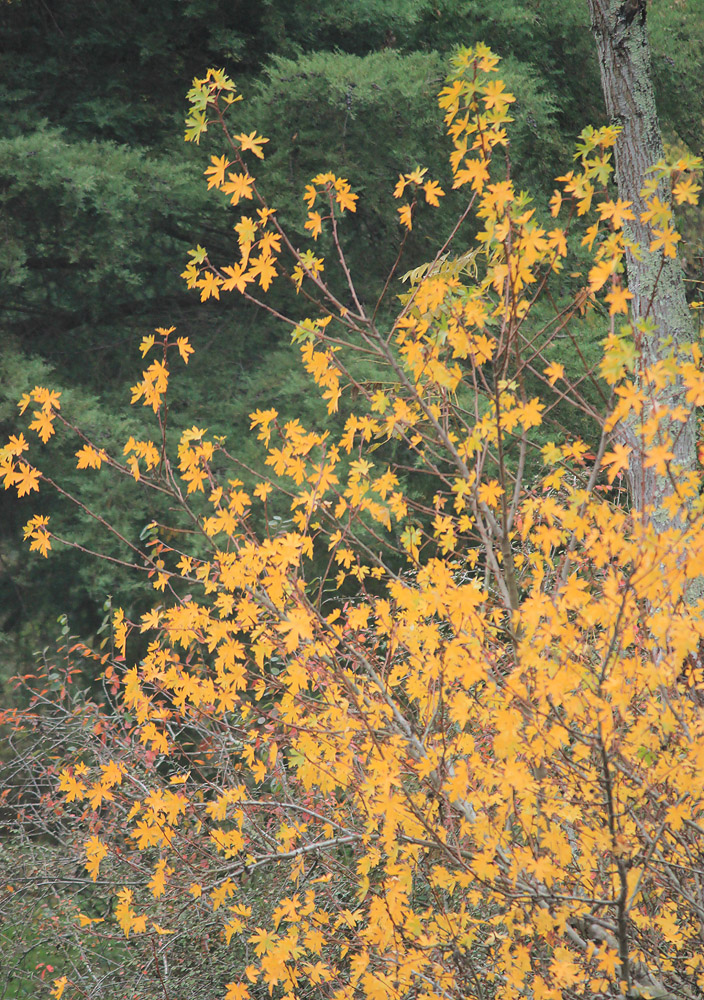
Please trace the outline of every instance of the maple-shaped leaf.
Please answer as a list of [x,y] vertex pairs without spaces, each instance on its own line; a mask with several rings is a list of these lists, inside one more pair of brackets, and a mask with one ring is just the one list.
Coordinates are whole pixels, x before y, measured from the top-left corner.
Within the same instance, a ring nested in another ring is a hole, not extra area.
[[665,475],[667,472],[668,463],[672,462],[675,456],[669,444],[663,444],[650,448],[646,454],[644,464],[646,468],[654,468],[659,475]]
[[153,921],[151,924],[152,929],[159,935],[162,936],[174,934],[175,932],[174,930],[162,927],[161,925]]
[[242,151],[251,150],[258,158],[263,159],[264,155],[261,146],[269,141],[268,139],[257,135],[256,130],[247,135],[243,133],[233,137],[236,141],[240,143],[240,147]]
[[225,996],[225,1000],[250,1000],[250,992],[246,984],[239,982],[231,982],[226,985],[227,992]]
[[394,189],[393,193],[393,197],[398,199],[398,198],[402,197],[408,182],[407,178],[403,174],[399,174],[399,178]]
[[66,794],[66,802],[80,801],[84,796],[86,790],[86,786],[84,782],[79,780],[76,775],[67,769],[61,771],[59,778],[59,789]]
[[567,242],[564,230],[559,229],[555,229],[547,232],[548,242],[549,246],[553,248],[560,257],[566,256],[567,252]]
[[53,987],[49,994],[56,1000],[61,1000],[66,987],[68,983],[68,979],[66,975],[60,977],[53,980]]
[[155,338],[154,334],[153,334],[143,337],[139,349],[142,356],[144,358],[155,342]]
[[49,407],[34,411],[33,416],[34,418],[29,425],[29,428],[36,431],[43,443],[46,443],[55,432],[54,423],[54,415]]
[[557,362],[553,362],[543,370],[548,379],[550,385],[553,386],[557,380],[563,378],[565,373],[564,365]]
[[640,214],[641,222],[648,223],[652,223],[660,227],[668,227],[672,219],[672,211],[669,205],[658,197],[654,196],[647,201],[648,208]]
[[224,266],[222,269],[223,273],[228,276],[223,282],[221,287],[223,291],[230,291],[235,289],[241,293],[245,291],[247,285],[255,280],[255,275],[250,271],[245,270],[246,265],[239,263],[232,266]]
[[589,272],[589,289],[593,292],[598,291],[615,271],[618,265],[618,260],[611,258],[607,258],[600,261],[591,268]]
[[218,300],[220,297],[220,288],[222,281],[218,276],[209,270],[205,272],[204,277],[196,283],[201,290],[200,299],[202,303],[212,296]]
[[555,189],[552,197],[549,202],[550,209],[552,217],[556,217],[560,211],[562,203],[562,195],[559,190]]
[[605,296],[605,300],[609,305],[609,311],[610,315],[621,313],[628,313],[628,303],[634,296],[627,288],[621,285],[617,285]]
[[107,846],[101,842],[97,836],[92,836],[87,842],[85,846],[85,851],[87,860],[84,866],[91,876],[94,882],[97,880],[100,864],[107,854]]
[[631,208],[632,202],[623,200],[619,198],[614,202],[612,200],[600,203],[597,207],[602,220],[610,220],[614,228],[618,229],[622,228],[624,220],[635,220],[635,215]]
[[77,465],[77,469],[91,468],[96,469],[100,469],[103,462],[107,460],[107,456],[104,450],[99,451],[90,445],[86,445],[75,453],[78,460]]
[[4,457],[5,456],[17,456],[29,449],[29,445],[21,432],[19,435],[10,435],[9,437],[8,444],[1,450]]
[[322,215],[317,211],[309,211],[307,220],[304,224],[304,228],[310,231],[312,236],[316,241],[322,230]]
[[0,474],[3,478],[3,487],[6,491],[13,486],[16,476],[16,471],[15,466],[10,457],[3,456],[0,460]]
[[405,204],[397,210],[400,218],[400,224],[404,226],[410,231],[412,228],[412,205]]
[[457,189],[465,184],[469,183],[474,191],[481,193],[486,182],[489,178],[489,173],[487,161],[483,159],[467,157],[464,161],[464,165],[461,169],[457,169],[454,174],[453,189]]
[[652,233],[654,238],[650,244],[650,251],[655,252],[662,247],[665,257],[676,258],[676,244],[681,240],[681,236],[672,227],[668,227],[662,230],[653,229]]
[[269,255],[262,255],[250,261],[250,269],[248,273],[253,276],[258,278],[260,284],[264,291],[267,291],[277,273],[275,265],[275,260]]
[[33,399],[42,406],[45,410],[58,410],[61,408],[59,400],[62,393],[38,386],[33,389],[31,394]]
[[207,130],[208,124],[205,111],[199,111],[193,110],[186,119],[185,141],[199,144],[201,135]]
[[425,198],[426,202],[435,207],[439,207],[439,198],[444,197],[445,193],[438,182],[430,180],[423,185],[423,189],[425,193]]
[[208,179],[208,191],[213,187],[220,188],[224,181],[224,174],[226,169],[230,166],[230,161],[223,155],[219,157],[211,156],[211,165],[204,172]]
[[698,195],[701,190],[701,186],[695,183],[695,179],[690,177],[678,182],[673,185],[673,195],[678,205],[685,204],[697,205],[698,201]]
[[509,180],[488,185],[489,197],[498,215],[503,213],[507,205],[513,201],[515,197],[515,193],[513,183]]
[[252,190],[255,179],[251,175],[240,173],[235,174],[230,172],[228,175],[228,182],[221,184],[221,190],[226,194],[231,194],[231,205],[236,206],[241,199],[252,200],[254,196]]
[[522,426],[526,429],[539,426],[542,422],[542,411],[545,405],[536,397],[521,407],[520,414],[518,419]]
[[336,187],[336,201],[342,211],[356,212],[356,204],[358,200],[358,195],[351,192],[349,186],[346,182]]
[[39,487],[38,484],[41,477],[39,470],[32,468],[28,463],[22,462],[17,467],[13,479],[13,484],[17,490],[18,496],[21,497],[26,495],[33,491],[38,491]]
[[187,337],[178,337],[176,342],[179,353],[185,364],[188,364],[190,355],[194,353],[194,351]]
[[[258,243],[258,248],[261,255],[265,256],[280,252],[281,248],[281,234],[269,231],[264,233],[261,237]],[[312,252],[308,251],[309,255]]]
[[44,558],[48,558],[48,553],[51,548],[51,536],[47,526],[49,521],[49,517],[44,515],[36,515],[29,520],[23,529],[24,540],[31,540],[30,547],[30,551],[38,551]]
[[258,227],[258,223],[249,216],[243,216],[234,228],[238,235],[238,242],[241,249],[245,245],[250,246],[256,238]]
[[168,867],[165,859],[161,859],[157,864],[152,877],[148,883],[148,886],[154,898],[158,898],[164,894],[166,890],[166,881],[173,872],[172,868]]

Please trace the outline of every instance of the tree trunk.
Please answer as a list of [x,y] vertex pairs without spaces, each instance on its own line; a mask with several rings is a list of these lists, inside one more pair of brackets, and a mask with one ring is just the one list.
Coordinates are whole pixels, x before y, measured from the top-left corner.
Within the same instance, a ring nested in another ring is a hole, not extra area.
[[[646,206],[640,193],[648,168],[664,157],[650,70],[650,53],[646,30],[647,0],[588,0],[600,65],[602,87],[607,111],[612,123],[622,127],[616,145],[616,177],[619,197],[631,202],[636,219],[627,232],[641,247],[641,260],[627,254],[628,287],[634,297],[632,302],[634,319],[652,319],[657,331],[642,340],[642,360],[645,367],[676,352],[679,346],[694,340],[693,322],[686,302],[683,269],[678,259],[664,256],[663,251],[650,252],[651,226],[639,219]],[[640,511],[652,508],[653,523],[660,532],[672,524],[672,517],[662,505],[671,488],[669,478],[643,466],[642,446],[632,428],[624,427],[623,432],[632,448],[630,478],[633,505]],[[696,419],[693,412],[685,425],[672,422],[663,425],[672,440],[676,464],[686,472],[696,468]],[[686,405],[683,388],[676,386],[660,395],[657,403],[666,406]],[[669,180],[656,192],[662,201],[670,203]]]

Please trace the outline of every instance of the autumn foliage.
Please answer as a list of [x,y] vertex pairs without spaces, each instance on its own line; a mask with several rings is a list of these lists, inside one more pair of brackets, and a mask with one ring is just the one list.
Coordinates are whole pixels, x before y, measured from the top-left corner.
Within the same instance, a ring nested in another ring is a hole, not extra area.
[[[159,329],[140,344],[145,366],[131,401],[153,411],[157,431],[113,456],[80,433],[55,392],[39,387],[20,403],[32,421],[1,450],[4,484],[24,497],[45,484],[29,438],[77,434],[76,463],[90,475],[122,475],[169,502],[174,521],[152,525],[142,543],[124,537],[125,560],[147,575],[155,591],[151,609],[135,621],[117,609],[102,650],[64,643],[61,682],[25,679],[34,694],[28,710],[4,721],[27,733],[44,717],[79,735],[44,760],[45,794],[26,814],[73,850],[87,890],[65,917],[86,941],[84,956],[47,983],[54,997],[102,996],[89,973],[91,939],[123,940],[122,970],[111,995],[186,999],[179,969],[190,950],[204,967],[220,954],[219,996],[232,1000],[259,996],[437,1000],[464,997],[699,996],[704,988],[704,898],[701,887],[704,766],[701,573],[704,560],[701,472],[674,466],[672,433],[704,399],[699,343],[648,369],[640,349],[644,338],[661,336],[644,317],[630,317],[624,265],[632,207],[611,196],[613,126],[583,133],[574,169],[559,179],[547,225],[511,180],[508,140],[513,99],[497,76],[497,57],[483,46],[461,52],[439,100],[450,141],[451,184],[466,200],[436,257],[398,281],[403,247],[421,212],[442,211],[443,183],[420,168],[401,174],[394,190],[402,234],[399,261],[375,303],[360,302],[344,253],[344,226],[359,204],[353,180],[323,171],[304,190],[305,222],[295,237],[283,227],[252,172],[266,155],[266,138],[236,130],[238,93],[220,70],[194,82],[186,138],[220,127],[226,145],[205,170],[209,186],[236,208],[234,260],[219,263],[201,246],[192,252],[184,278],[203,300],[235,292],[266,309],[269,286],[288,280],[297,294],[290,324],[294,344],[330,415],[325,426],[311,427],[262,407],[250,415],[264,458],[260,471],[240,467],[235,445],[192,425],[171,448],[167,405],[173,368],[187,363],[194,347],[173,329]],[[637,252],[675,256],[678,238],[669,201],[696,202],[696,160],[656,164],[645,183],[653,242]],[[647,507],[627,500],[625,477],[634,461],[667,479],[668,531],[656,530]],[[602,318],[600,369],[574,374],[581,326],[592,313]],[[30,548],[49,558],[52,546],[71,544],[39,513],[25,525]],[[72,700],[66,679],[90,662],[105,695]],[[557,434],[550,418],[580,412],[591,429],[589,441]],[[381,320],[392,294],[401,299],[394,321]],[[568,271],[585,252],[591,259],[583,278]],[[618,435],[627,424],[638,451]]]

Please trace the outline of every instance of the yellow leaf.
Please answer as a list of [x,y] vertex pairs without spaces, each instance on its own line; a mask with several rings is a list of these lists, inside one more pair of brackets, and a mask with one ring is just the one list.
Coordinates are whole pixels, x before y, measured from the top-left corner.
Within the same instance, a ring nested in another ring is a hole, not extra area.
[[609,312],[611,316],[618,313],[628,313],[628,301],[634,298],[632,293],[626,288],[621,285],[617,285],[605,296],[605,300],[610,306]]
[[632,453],[632,448],[623,444],[616,444],[613,451],[605,453],[602,462],[602,466],[610,466],[608,474],[608,479],[609,483],[613,483],[614,479],[623,471],[627,470],[629,465],[629,460],[628,456]]
[[322,230],[322,217],[318,211],[309,211],[307,220],[304,224],[305,229],[309,230],[314,239],[316,241]]
[[268,143],[268,139],[257,135],[256,130],[247,135],[243,133],[238,135],[234,135],[233,138],[240,143],[240,147],[242,151],[251,150],[258,158],[262,159],[264,154],[261,148],[263,144]]
[[405,226],[408,230],[412,229],[412,206],[407,204],[402,206],[397,210],[400,217],[400,223]]
[[178,350],[185,364],[188,364],[189,356],[194,353],[194,351],[187,337],[179,337],[177,340],[177,344]]
[[620,229],[626,220],[635,220],[635,215],[631,209],[632,202],[619,199],[616,202],[612,201],[607,201],[600,203],[597,207],[602,220],[610,220],[615,229]]
[[425,183],[423,187],[425,194],[425,198],[426,202],[435,207],[439,206],[439,198],[444,196],[445,193],[436,181],[431,180]]
[[694,178],[687,178],[673,185],[673,195],[677,204],[680,205],[684,203],[695,205],[698,203],[698,194],[701,190],[701,186],[695,183]]
[[650,252],[655,252],[662,247],[665,256],[673,258],[676,257],[676,245],[681,239],[681,235],[669,226],[663,230],[653,229],[653,234],[654,238],[650,245]]
[[196,282],[196,286],[201,289],[201,294],[200,299],[202,303],[212,296],[216,299],[220,299],[220,287],[222,283],[222,279],[213,272],[208,269],[202,279]]
[[225,996],[225,1000],[249,1000],[250,994],[248,987],[245,984],[237,982],[232,982],[227,984],[227,992]]
[[79,469],[87,468],[100,469],[103,462],[107,460],[107,456],[104,450],[97,451],[95,448],[89,445],[86,445],[75,453],[78,460],[77,467]]
[[253,191],[253,187],[255,179],[248,173],[234,173],[230,172],[228,175],[228,181],[222,184],[221,189],[223,193],[231,195],[231,203],[234,207],[242,200],[253,200],[254,196]]
[[611,258],[607,258],[598,262],[590,269],[589,276],[589,289],[593,292],[598,291],[606,282],[611,275],[616,269],[618,263],[616,259]]
[[41,475],[39,471],[31,467],[28,463],[20,462],[17,467],[13,477],[13,484],[17,490],[18,497],[26,495],[32,491],[38,491],[39,487],[38,485]]
[[154,333],[150,335],[146,336],[142,339],[139,350],[144,358],[155,342],[155,338]]
[[564,367],[561,363],[553,362],[543,370],[548,379],[551,386],[553,386],[558,379],[564,378]]
[[50,995],[58,1000],[61,998],[63,994],[68,981],[67,977],[65,975],[61,977],[53,980],[53,988],[51,991]]
[[224,181],[224,173],[230,163],[223,154],[221,157],[211,156],[211,165],[204,171],[205,175],[209,178],[208,183],[208,191],[213,187],[220,188]]

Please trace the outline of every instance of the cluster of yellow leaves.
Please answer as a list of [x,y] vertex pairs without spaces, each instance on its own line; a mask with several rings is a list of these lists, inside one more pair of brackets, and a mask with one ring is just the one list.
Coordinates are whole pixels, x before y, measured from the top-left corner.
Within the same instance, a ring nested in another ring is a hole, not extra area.
[[312,251],[308,250],[300,255],[300,262],[295,265],[293,271],[292,276],[297,292],[300,292],[304,278],[309,275],[314,280],[319,278],[324,269],[324,259],[316,256]]
[[[222,858],[289,869],[293,886],[282,894],[270,928],[252,929],[227,879],[211,890],[206,904],[223,914],[223,934],[255,945],[246,979],[275,988],[312,976],[346,997],[344,982],[375,998],[380,975],[388,990],[402,992],[421,976],[436,984],[431,996],[456,989],[453,971],[440,957],[445,947],[486,948],[499,992],[566,989],[590,975],[597,983],[619,973],[612,953],[599,948],[586,957],[571,945],[543,951],[541,939],[554,940],[574,917],[574,900],[616,899],[614,860],[628,856],[632,920],[648,913],[641,839],[657,832],[673,863],[687,865],[686,847],[676,840],[683,820],[701,822],[701,748],[662,711],[661,685],[671,685],[702,630],[679,603],[690,567],[704,557],[703,533],[689,539],[685,557],[675,530],[642,561],[643,538],[625,531],[625,515],[568,487],[560,498],[524,501],[520,517],[530,559],[522,606],[514,627],[521,636],[517,665],[506,684],[498,626],[483,612],[489,595],[474,579],[463,583],[448,562],[431,559],[411,582],[390,582],[384,597],[369,597],[347,613],[320,620],[280,566],[287,544],[289,573],[296,566],[300,541],[251,547],[227,567],[233,576],[224,589],[234,597],[227,619],[194,602],[163,612],[153,624],[159,637],[140,668],[141,686],[168,693],[176,712],[237,712],[246,728],[249,716],[237,693],[261,684],[276,707],[278,753],[259,742],[251,721],[237,780],[204,804],[186,790],[154,792],[131,808],[135,845],[174,852],[159,861],[148,885],[155,900],[163,898],[166,880],[191,876],[179,864],[181,826],[189,810]],[[299,892],[296,886],[317,856],[328,856],[322,871],[334,874],[336,844],[358,843],[356,902],[349,910],[329,913],[328,880]],[[282,775],[305,790],[307,820],[283,821],[270,832],[279,848],[257,842],[257,813]],[[563,588],[549,597],[544,591],[546,573],[573,532],[590,539],[587,556],[579,552]],[[624,804],[616,835],[605,829],[601,748],[619,756],[614,795]],[[651,600],[670,642],[667,656],[655,666],[649,658],[659,636],[641,633],[641,599]],[[95,793],[113,780],[103,774],[93,783],[62,774],[62,789],[104,811],[111,799]],[[129,890],[120,891],[117,918],[126,935],[145,933],[150,917],[135,910]],[[188,666],[192,652],[206,645],[214,651],[215,675]],[[156,700],[143,694],[142,727],[168,720]],[[426,871],[443,908],[423,903],[415,872]],[[666,814],[644,810],[644,801],[658,801],[664,788],[679,808]],[[383,678],[363,666],[381,642],[386,650]],[[681,695],[675,711],[696,729],[698,709]],[[95,837],[86,849],[94,875],[107,848]],[[631,591],[622,589],[624,567],[637,564],[642,580]],[[505,866],[506,830],[516,823],[522,831]],[[697,929],[679,918],[681,948],[690,947]],[[555,901],[548,912],[529,893],[535,883]],[[477,916],[487,892],[494,892],[495,915]],[[267,670],[279,650],[286,667],[274,681]],[[557,761],[556,774],[540,777],[536,761]],[[447,722],[432,724],[442,704],[447,705]],[[245,595],[261,590],[267,597],[255,603]],[[601,570],[598,592],[591,578],[595,566]]]
[[49,517],[44,515],[34,515],[26,524],[23,529],[24,541],[30,540],[30,551],[37,551],[46,558],[51,547],[51,534],[47,527],[49,521]]
[[238,237],[240,260],[217,271],[212,268],[202,248],[191,252],[191,260],[182,275],[190,288],[200,288],[201,302],[213,297],[219,300],[221,291],[229,292],[235,289],[245,295],[247,286],[257,280],[262,290],[266,292],[277,274],[276,264],[281,247],[281,235],[271,228],[272,210],[260,207],[256,211],[257,219],[245,215],[234,227]]
[[[174,345],[169,345],[168,338],[175,328],[157,328],[156,332],[162,336],[162,359],[153,361],[149,368],[142,372],[142,381],[131,388],[133,405],[141,400],[144,406],[151,406],[155,414],[162,405],[168,386],[169,370],[167,364],[167,349],[171,346],[176,346],[183,361],[186,365],[193,350],[187,337],[178,337]],[[154,335],[144,337],[140,346],[140,352],[144,358],[155,344]],[[85,464],[90,464],[91,459],[95,463],[95,450],[90,448],[90,459],[87,454],[83,460]],[[91,466],[100,468],[99,464]]]
[[426,203],[434,207],[439,207],[439,197],[444,197],[445,193],[436,180],[424,180],[428,169],[418,167],[412,172],[400,175],[393,194],[395,198],[401,198],[407,187],[411,187],[415,193],[411,203],[402,205],[398,210],[400,221],[408,230],[412,230],[412,212],[417,200],[419,190],[423,191]]
[[340,383],[340,372],[334,363],[334,347],[324,351],[316,351],[313,344],[309,341],[302,346],[301,351],[305,368],[313,377],[317,385],[323,389],[322,396],[326,400],[329,413],[337,412],[339,399],[341,394]]
[[32,413],[33,420],[29,425],[30,430],[34,430],[42,442],[46,443],[55,432],[54,427],[56,416],[60,408],[59,398],[61,393],[50,390],[43,387],[36,387],[29,393],[24,393],[18,405],[22,415],[32,402],[39,406]]
[[[4,489],[14,488],[20,498],[34,491],[38,491],[41,472],[21,457],[30,447],[23,434],[10,436],[8,443],[0,449],[0,476],[2,476]],[[32,411],[32,419],[28,428],[35,431],[42,443],[46,443],[55,433],[54,425],[60,407],[59,398],[62,394],[37,385],[30,393],[24,393],[18,405],[22,416],[33,402],[38,407]],[[32,539],[36,542],[36,537],[31,534]]]
[[[242,201],[261,201],[255,216],[242,216],[234,228],[237,233],[240,259],[219,269],[211,264],[204,249],[200,247],[191,252],[191,259],[183,275],[189,287],[200,289],[201,302],[211,298],[220,299],[220,293],[235,290],[248,296],[247,287],[256,281],[263,292],[267,292],[278,272],[277,263],[281,250],[282,233],[274,217],[276,210],[264,206],[257,192],[255,179],[249,172],[242,155],[248,150],[261,160],[264,155],[262,147],[268,139],[253,132],[233,135],[231,141],[233,159],[213,156],[205,173],[208,178],[208,188],[215,188],[230,196],[231,205],[236,206]],[[329,218],[335,225],[335,212],[355,212],[358,198],[347,180],[329,172],[316,175],[306,188],[304,196],[309,212],[305,227],[316,241],[321,232],[323,221]],[[212,70],[205,79],[195,81],[189,96],[194,109],[191,113],[186,138],[197,142],[209,123],[208,113],[221,120],[223,111],[233,100],[234,86],[225,75]],[[317,279],[323,269],[324,261],[309,252],[297,253],[291,277],[298,291],[305,276]],[[313,208],[320,196],[325,201],[328,212],[324,215]],[[428,200],[438,202],[433,188]]]
[[[691,407],[704,403],[701,351],[696,344],[630,378],[639,357],[633,333],[609,331],[601,372],[616,400],[605,433],[628,421],[649,465],[672,481],[670,530],[657,534],[648,520],[615,504],[611,488],[636,447],[613,440],[596,459],[582,440],[542,445],[544,469],[525,490],[502,451],[529,444],[549,405],[508,364],[538,288],[561,269],[567,253],[566,231],[543,227],[524,195],[490,168],[492,152],[506,143],[512,97],[494,76],[498,59],[482,45],[459,53],[440,99],[450,137],[453,188],[466,187],[480,224],[476,281],[435,262],[415,282],[391,331],[379,337],[336,307],[296,324],[293,339],[331,414],[348,383],[361,401],[338,432],[312,430],[268,407],[250,414],[268,471],[256,485],[218,475],[214,458],[227,453],[197,425],[183,432],[178,447],[179,499],[201,493],[188,524],[203,541],[191,556],[169,535],[152,539],[150,572],[161,603],[135,622],[116,611],[112,635],[120,664],[138,647],[138,663],[120,669],[126,755],[63,767],[58,780],[66,807],[92,816],[84,868],[119,885],[114,920],[132,940],[177,924],[184,904],[248,956],[225,998],[247,1000],[251,985],[290,1000],[312,986],[335,1000],[388,1000],[413,994],[425,1000],[475,995],[477,976],[499,1000],[531,995],[544,1000],[621,990],[621,979],[681,975],[704,990],[701,907],[687,895],[702,857],[698,839],[704,818],[704,728],[701,715],[704,602],[689,599],[688,589],[704,563],[704,512],[700,475],[677,470],[669,429],[689,415],[656,402],[680,384]],[[564,176],[551,208],[599,213],[583,242],[590,250],[600,236],[582,302],[602,294],[612,317],[629,309],[622,271],[633,207],[608,195],[615,127],[583,132],[577,169]],[[218,271],[197,247],[184,277],[205,298],[272,281],[285,238],[268,207],[236,224],[240,260]],[[675,247],[671,214],[655,192],[667,176],[679,203],[695,198],[694,160],[654,170],[645,222],[655,227],[651,252]],[[238,134],[232,156],[212,157],[207,184],[245,202],[256,191],[241,151],[262,157],[262,136]],[[316,239],[325,220],[357,207],[349,182],[326,172],[307,187],[308,229]],[[363,385],[350,378],[334,323],[371,343],[394,380]],[[195,142],[236,91],[224,74],[213,71],[194,85],[189,130]],[[169,381],[163,330],[164,357],[145,370],[132,398],[158,411]],[[123,452],[131,475],[156,474],[165,456],[152,442],[129,439]],[[445,192],[420,169],[400,176],[395,197],[411,188],[433,206]],[[531,373],[569,392],[565,366],[534,349]],[[293,284],[321,281],[323,259],[294,252]],[[35,516],[24,529],[32,546],[47,555],[47,520]],[[26,443],[20,435],[3,449],[11,484]],[[407,473],[431,474],[433,486],[419,503]],[[48,421],[59,404],[39,388],[33,398]],[[95,468],[108,458],[86,443],[78,464]],[[142,894],[124,885],[125,865],[145,878]],[[177,345],[186,363],[191,349],[182,337]],[[266,885],[267,907],[255,897]],[[400,215],[410,229],[410,205]]]
[[[588,227],[581,244],[591,250],[600,232],[600,222],[607,222],[609,229],[601,237],[589,275],[589,292],[597,292],[611,279],[611,289],[605,297],[611,315],[628,312],[629,302],[633,297],[622,282],[623,259],[628,249],[638,256],[643,250],[627,235],[629,222],[636,220],[632,202],[611,199],[606,185],[613,172],[612,151],[620,131],[619,126],[607,126],[597,130],[589,126],[582,134],[577,148],[582,170],[576,174],[573,170],[559,179],[580,216],[588,212],[596,195],[601,193],[602,200],[596,205],[600,219]],[[650,236],[649,253],[661,251],[665,256],[674,257],[680,236],[675,230],[672,210],[664,184],[671,184],[676,204],[695,203],[699,187],[691,174],[701,166],[700,158],[687,155],[671,166],[663,162],[653,165],[640,193],[647,208],[640,212],[640,222],[648,226]],[[563,203],[563,195],[556,190],[551,203],[552,215],[557,216]]]
[[488,167],[493,149],[497,146],[505,144],[507,137],[505,126],[512,120],[508,114],[508,106],[515,101],[515,97],[505,91],[503,83],[485,75],[493,72],[498,58],[485,46],[479,45],[473,51],[463,50],[454,57],[452,62],[453,72],[447,86],[440,92],[439,105],[445,112],[445,122],[454,148],[449,161],[453,172],[453,189],[469,183],[473,190],[481,193],[489,176]]
[[236,94],[236,88],[232,80],[221,70],[210,69],[204,78],[195,78],[187,96],[191,105],[191,109],[186,119],[185,140],[199,143],[201,135],[206,131],[211,120],[208,115],[214,113],[220,106],[221,101],[225,109],[243,98]]
[[[235,227],[241,259],[219,269],[212,266],[204,249],[200,247],[191,252],[191,259],[183,275],[189,287],[200,288],[201,302],[211,298],[219,299],[221,291],[236,291],[249,296],[247,287],[256,281],[265,293],[278,273],[277,263],[281,248],[282,233],[274,218],[274,209],[262,206],[256,209],[257,218],[243,215]],[[239,133],[232,138],[233,159],[213,156],[206,172],[209,188],[216,188],[229,195],[232,206],[258,198],[255,179],[249,172],[241,155],[248,150],[261,159],[263,155],[262,146],[269,140],[253,132],[248,135]],[[304,199],[309,209],[305,227],[316,241],[322,230],[322,223],[329,218],[335,225],[335,212],[355,212],[358,199],[347,180],[329,172],[316,175],[305,189]],[[207,77],[204,81],[195,81],[191,100],[197,99],[200,118],[194,118],[191,138],[198,139],[207,124],[207,112],[221,117],[220,99],[225,92],[228,102],[235,87]],[[297,253],[291,276],[299,291],[304,277],[318,278],[324,267],[324,262],[310,251]],[[313,208],[320,197],[326,202],[327,215]],[[428,199],[437,204],[436,188],[429,187]],[[233,165],[238,169],[233,172],[228,169]]]
[[116,920],[127,938],[132,930],[136,933],[144,932],[146,929],[147,919],[145,914],[139,915],[133,910],[132,905],[133,893],[129,888],[125,887],[118,894],[118,902],[115,911]]
[[144,406],[151,406],[155,414],[161,406],[168,384],[168,369],[164,361],[154,361],[143,373],[143,380],[132,388],[132,404],[136,403],[141,399]]
[[[86,844],[85,851],[87,860],[84,866],[95,882],[97,879],[101,861],[105,858],[108,852],[107,846],[99,840],[98,836],[92,836]],[[69,797],[74,791],[75,787],[72,783],[69,787]],[[62,780],[65,788],[66,780],[62,775]]]
[[135,480],[139,481],[141,474],[139,463],[140,459],[144,461],[147,471],[151,471],[158,466],[160,459],[160,453],[152,441],[137,441],[131,435],[123,447],[123,454],[127,460],[127,464]]
[[[333,219],[335,206],[343,213],[346,211],[355,212],[358,199],[358,195],[352,193],[350,184],[346,179],[338,177],[333,173],[327,172],[316,175],[306,187],[303,198],[309,210],[307,220],[304,225],[316,241],[321,232],[324,219]],[[328,214],[324,217],[314,207],[320,196],[327,202]]]

